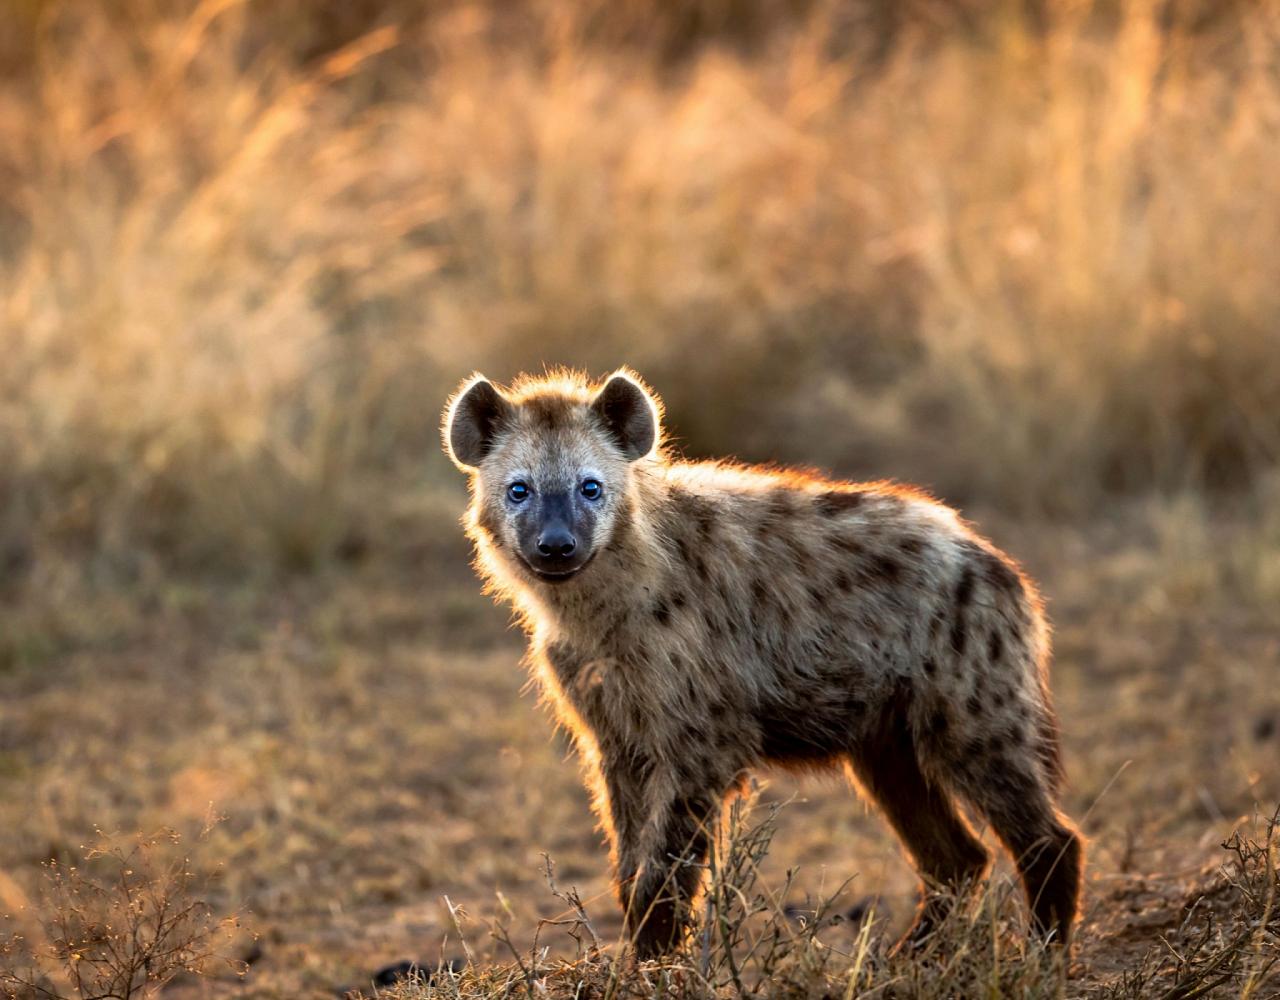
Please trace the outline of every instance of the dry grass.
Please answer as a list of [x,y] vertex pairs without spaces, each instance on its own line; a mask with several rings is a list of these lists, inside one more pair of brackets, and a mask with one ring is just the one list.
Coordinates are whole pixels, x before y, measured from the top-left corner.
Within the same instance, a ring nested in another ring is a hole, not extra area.
[[[511,945],[512,961],[506,965],[425,970],[387,995],[413,1000],[445,998],[584,996],[711,998],[723,996],[848,997],[873,995],[1046,997],[1055,995],[1064,979],[1062,957],[1009,930],[1010,916],[1016,916],[1007,882],[990,889],[971,907],[958,909],[915,955],[886,958],[880,945],[883,934],[875,904],[858,913],[850,930],[840,890],[801,909],[785,905],[794,887],[790,872],[781,886],[765,886],[759,874],[783,811],[777,806],[763,819],[749,820],[748,803],[738,803],[731,812],[721,842],[709,859],[706,892],[697,928],[683,948],[664,960],[638,964],[623,946],[613,953],[603,951],[585,908],[569,897],[570,924],[580,947],[572,958],[552,957],[537,939],[523,956]],[[488,934],[504,945],[510,945],[507,927],[495,922]]]
[[[214,977],[207,991],[325,997],[386,961],[458,958],[452,899],[476,930],[501,920],[526,971],[481,931],[474,967],[444,982],[442,996],[518,993],[545,977],[552,994],[624,968],[615,948],[583,967],[560,929],[549,953],[528,953],[539,920],[564,911],[538,875],[544,850],[557,860],[560,886],[579,886],[602,942],[617,939],[600,847],[566,749],[520,695],[519,646],[470,579],[458,528],[462,487],[438,450],[438,410],[448,389],[475,367],[499,379],[546,363],[637,367],[659,387],[687,450],[826,465],[843,474],[917,479],[964,507],[1044,581],[1057,631],[1056,686],[1072,779],[1068,805],[1093,838],[1089,907],[1067,994],[1183,997],[1230,970],[1216,993],[1263,998],[1265,932],[1211,964],[1258,912],[1259,882],[1223,890],[1202,868],[1237,819],[1280,799],[1274,666],[1280,656],[1280,240],[1278,3],[892,3],[873,0],[684,0],[661,8],[631,0],[312,4],[228,0],[14,1],[0,59],[0,911],[35,921],[41,863],[72,864],[95,831],[181,830],[216,915],[245,911],[261,937],[246,985]],[[791,799],[756,884],[803,911],[854,872],[853,905],[881,913],[859,980],[806,929],[786,922],[795,991],[931,996],[947,966],[885,960],[879,938],[906,922],[913,881],[880,824],[841,789],[815,790],[777,777],[764,799]],[[1035,955],[1008,961],[1017,906],[1002,887],[943,942],[995,994],[1053,995]],[[670,991],[720,989],[726,969],[691,954]],[[822,944],[857,955],[859,922],[822,928]]]
[[[239,964],[222,956],[233,944],[237,929],[234,917],[217,919],[196,895],[195,878],[185,857],[173,857],[179,838],[163,834],[139,839],[130,846],[103,842],[86,852],[80,863],[61,867],[55,860],[47,863],[45,893],[40,910],[48,916],[27,936],[15,931],[0,939],[0,992],[16,1000],[124,1000],[153,994],[182,975],[201,976],[220,960],[235,970]],[[30,924],[32,913],[21,914]]]
[[[615,954],[603,953],[587,912],[575,897],[562,897],[570,914],[556,922],[570,924],[579,947],[574,958],[554,957],[536,939],[524,956],[515,951],[505,925],[495,921],[488,933],[511,950],[514,960],[503,966],[444,966],[410,971],[404,981],[377,995],[409,1000],[476,1000],[503,997],[635,997],[706,998],[745,996],[805,998],[904,997],[926,1000],[956,997],[1046,998],[1065,995],[1069,976],[1061,953],[1030,941],[1021,932],[1010,880],[993,883],[975,900],[959,906],[928,940],[912,954],[888,956],[875,944],[881,936],[875,906],[858,911],[851,934],[831,934],[845,922],[837,894],[800,913],[785,907],[792,876],[779,888],[762,887],[758,871],[777,829],[777,807],[754,827],[735,809],[722,840],[722,862],[710,861],[703,912],[694,934],[679,952],[659,962],[638,963],[621,948]],[[1098,1000],[1180,1000],[1214,995],[1248,997],[1267,996],[1280,987],[1280,911],[1276,910],[1279,891],[1280,814],[1255,818],[1247,833],[1237,829],[1221,846],[1229,858],[1183,892],[1178,923],[1163,938],[1164,950],[1149,950],[1137,967],[1083,993]]]

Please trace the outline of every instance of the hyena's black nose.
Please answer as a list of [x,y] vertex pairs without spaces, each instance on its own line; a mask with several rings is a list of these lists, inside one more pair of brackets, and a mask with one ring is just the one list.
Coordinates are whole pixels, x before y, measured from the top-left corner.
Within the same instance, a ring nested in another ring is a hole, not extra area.
[[537,543],[538,552],[545,557],[557,557],[564,558],[572,555],[576,548],[576,540],[566,529],[550,529],[540,536]]

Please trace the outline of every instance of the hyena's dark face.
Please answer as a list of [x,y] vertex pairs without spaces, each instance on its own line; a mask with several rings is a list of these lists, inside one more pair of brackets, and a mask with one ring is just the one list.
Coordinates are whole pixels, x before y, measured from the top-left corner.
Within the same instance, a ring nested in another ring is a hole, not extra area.
[[546,583],[563,583],[576,577],[613,535],[617,521],[626,508],[633,462],[653,452],[658,436],[657,405],[636,381],[619,373],[597,392],[573,384],[547,388],[533,395],[505,394],[480,377],[467,384],[451,405],[446,418],[446,441],[454,461],[472,475],[473,517],[494,544],[527,578]]

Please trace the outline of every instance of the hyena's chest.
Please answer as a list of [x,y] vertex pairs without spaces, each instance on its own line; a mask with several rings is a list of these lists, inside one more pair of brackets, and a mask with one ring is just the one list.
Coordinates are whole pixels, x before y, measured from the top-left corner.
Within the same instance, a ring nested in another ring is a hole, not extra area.
[[708,648],[693,629],[655,628],[652,608],[643,605],[625,616],[576,623],[533,637],[544,679],[598,737],[630,746],[650,745],[660,754],[664,745],[682,745],[714,739],[719,729],[744,726],[755,705],[750,682],[733,666],[732,659]]

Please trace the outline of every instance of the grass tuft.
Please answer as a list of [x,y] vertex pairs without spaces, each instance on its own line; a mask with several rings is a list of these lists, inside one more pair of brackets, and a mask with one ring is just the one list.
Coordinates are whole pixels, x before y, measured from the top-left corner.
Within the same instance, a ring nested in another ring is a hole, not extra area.
[[137,838],[127,847],[105,839],[75,863],[46,862],[44,896],[35,911],[8,916],[31,927],[27,934],[12,930],[0,942],[0,991],[11,1000],[124,1000],[154,995],[179,976],[199,977],[218,965],[243,973],[243,965],[229,957],[239,925],[235,917],[218,918],[196,893],[199,885],[186,857],[176,854],[180,842],[174,833]]

